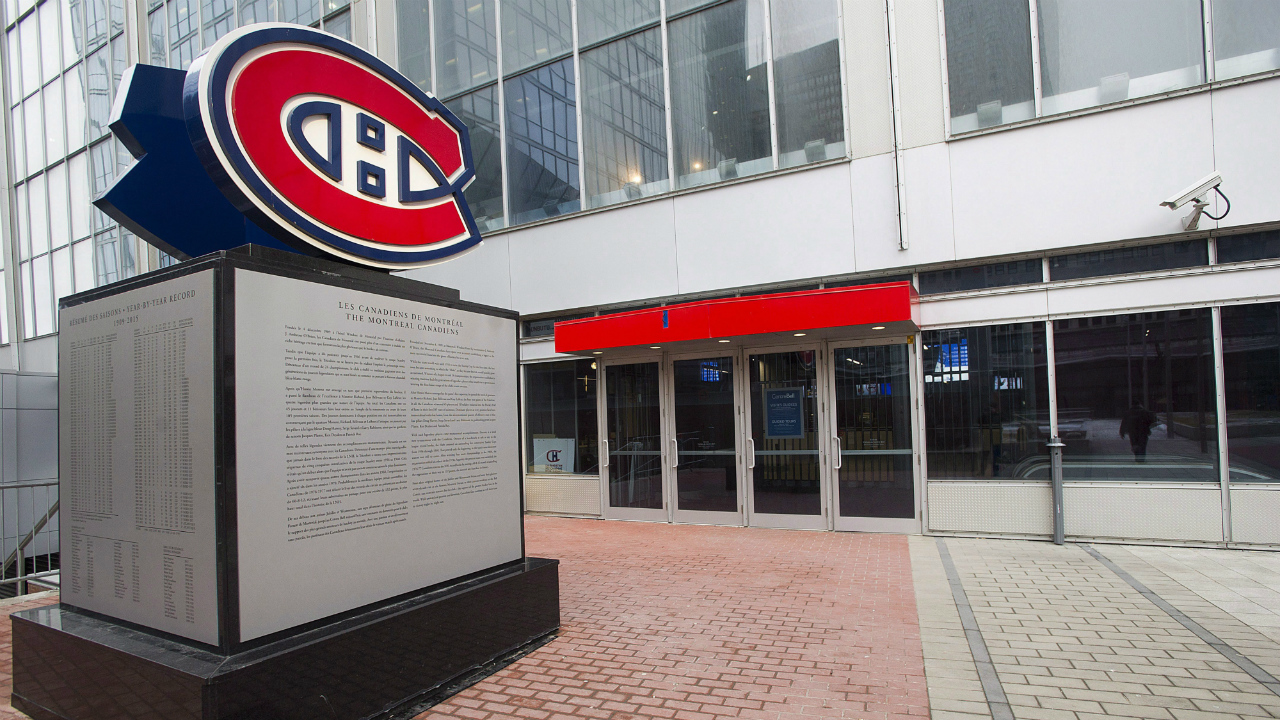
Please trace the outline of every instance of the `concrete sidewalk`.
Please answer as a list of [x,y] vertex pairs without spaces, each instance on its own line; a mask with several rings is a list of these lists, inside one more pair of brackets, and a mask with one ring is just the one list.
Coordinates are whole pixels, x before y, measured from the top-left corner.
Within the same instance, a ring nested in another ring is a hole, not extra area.
[[[529,554],[561,558],[563,629],[552,641],[416,718],[637,718],[798,720],[813,717],[1032,720],[1280,718],[1280,553],[1109,545],[1059,547],[1040,542],[742,529],[530,517],[526,523]],[[8,695],[9,623],[0,623],[0,690]],[[55,601],[57,595],[1,605],[0,613]],[[21,717],[3,699],[0,717]]]

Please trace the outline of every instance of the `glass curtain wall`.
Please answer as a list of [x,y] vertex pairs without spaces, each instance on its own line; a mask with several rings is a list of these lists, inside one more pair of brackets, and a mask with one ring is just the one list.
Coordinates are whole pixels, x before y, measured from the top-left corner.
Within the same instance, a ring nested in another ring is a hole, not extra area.
[[1232,483],[1280,483],[1280,303],[1226,306],[1222,310],[1223,366],[1230,477]]
[[1049,465],[1046,444],[1049,434],[1049,401],[1045,327],[1043,322],[925,331],[921,334],[924,372],[925,440],[929,476],[934,479],[1049,479]]
[[560,362],[533,364],[524,366],[524,415],[527,467],[529,473],[572,474],[593,474],[598,472],[598,455],[599,451],[596,394],[597,364],[591,360],[573,360]]
[[[1225,80],[1280,68],[1280,4],[1250,0],[1208,0],[1207,9],[1212,19],[1213,68],[1206,68],[1205,4],[1196,0],[944,0],[951,131],[959,133],[1188,88],[1212,80]],[[1039,52],[1039,97],[1032,58],[1033,33]],[[1036,13],[1034,28],[1031,15],[1033,1]]]
[[1054,321],[1055,359],[1059,434],[1064,442],[1064,479],[1094,481],[1185,482],[1219,483],[1213,345],[1209,309],[1196,309],[1059,320]]
[[399,3],[401,67],[415,82],[442,98],[491,152],[481,169],[487,181],[468,188],[467,195],[484,231],[546,218],[846,155],[837,4],[834,0],[731,0],[719,3],[669,1],[664,22],[658,0],[409,0]]

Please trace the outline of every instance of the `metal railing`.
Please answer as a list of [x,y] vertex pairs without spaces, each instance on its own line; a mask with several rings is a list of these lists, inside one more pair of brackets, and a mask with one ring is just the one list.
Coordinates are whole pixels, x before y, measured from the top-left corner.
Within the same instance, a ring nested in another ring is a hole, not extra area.
[[59,574],[60,562],[57,522],[59,503],[57,479],[4,484],[0,486],[0,549],[5,559],[0,571],[0,587],[14,586],[15,595],[27,594],[29,581]]

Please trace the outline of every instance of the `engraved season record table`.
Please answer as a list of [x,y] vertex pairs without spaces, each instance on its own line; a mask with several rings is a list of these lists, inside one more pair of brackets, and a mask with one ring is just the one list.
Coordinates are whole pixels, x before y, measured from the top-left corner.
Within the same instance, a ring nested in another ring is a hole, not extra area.
[[420,699],[448,681],[527,645],[559,627],[557,562],[524,557],[518,433],[515,313],[460,301],[456,291],[333,262],[246,245],[63,300],[59,314],[62,605],[14,614],[14,706],[37,718],[292,719],[379,717]]

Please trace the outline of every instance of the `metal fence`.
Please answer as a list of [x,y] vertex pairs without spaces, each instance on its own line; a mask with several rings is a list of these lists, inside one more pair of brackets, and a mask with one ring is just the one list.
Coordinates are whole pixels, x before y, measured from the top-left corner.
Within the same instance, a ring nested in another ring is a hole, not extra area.
[[0,484],[0,551],[5,559],[0,572],[0,596],[27,594],[29,581],[58,575],[60,566],[58,527],[58,479]]

